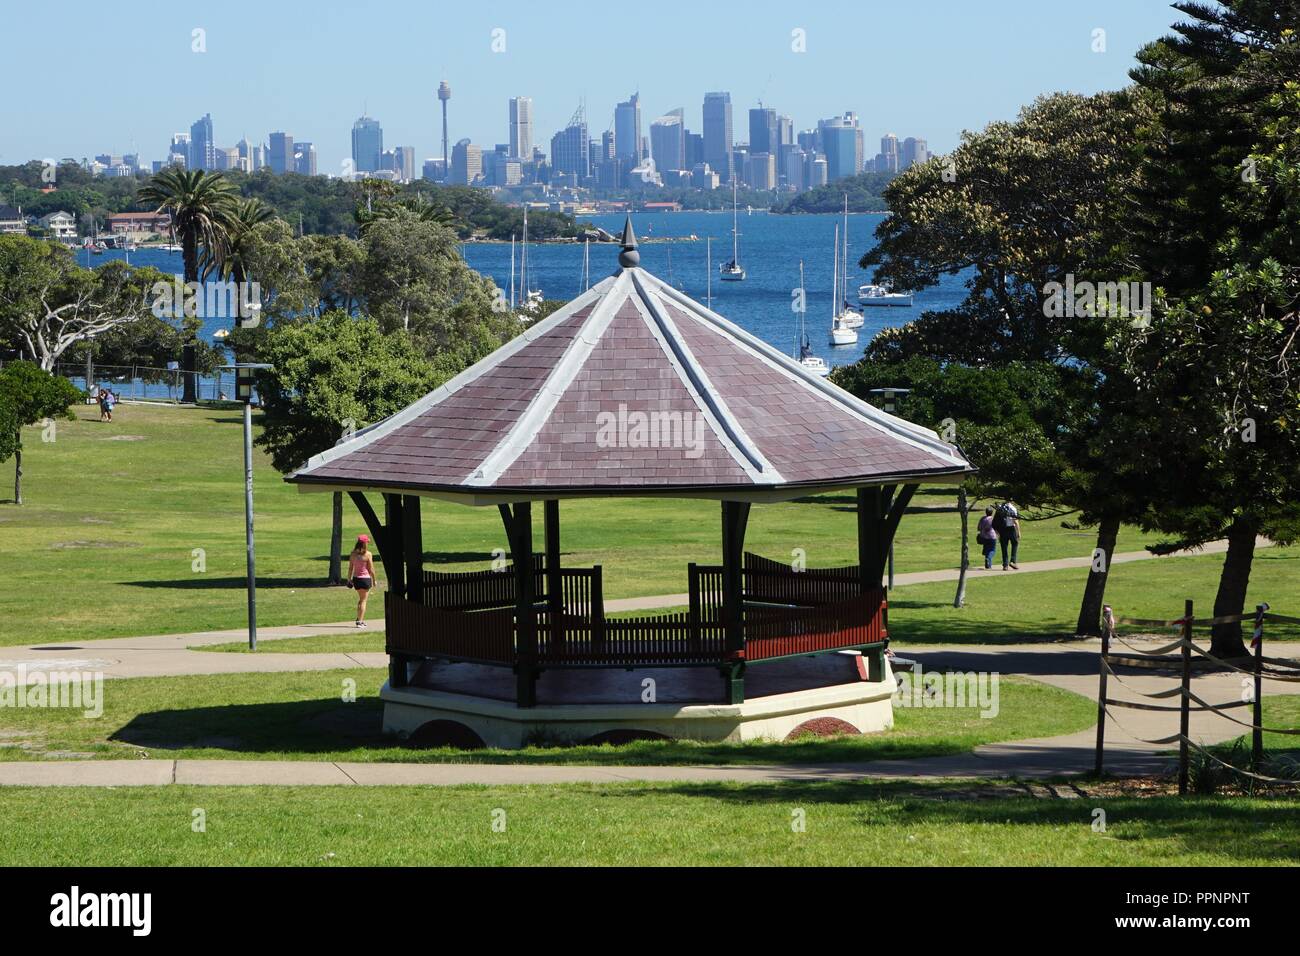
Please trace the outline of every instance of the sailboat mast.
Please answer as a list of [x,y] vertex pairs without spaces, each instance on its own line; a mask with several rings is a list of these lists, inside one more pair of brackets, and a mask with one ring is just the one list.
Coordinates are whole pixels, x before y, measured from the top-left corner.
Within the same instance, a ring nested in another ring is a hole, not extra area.
[[515,311],[515,278],[516,234],[512,232],[511,249],[510,272],[510,307],[512,312]]
[[733,178],[733,263],[738,265],[738,216],[737,187]]
[[848,298],[848,280],[847,276],[848,268],[848,200],[847,191],[844,194],[844,217],[843,240],[843,256],[842,285],[843,289],[842,298],[843,303],[847,306]]
[[835,237],[833,257],[834,258],[833,273],[832,319],[834,319],[838,313],[836,298],[839,292],[839,248],[840,240],[838,223],[835,228]]
[[706,238],[706,302],[707,308],[711,310],[711,275],[712,271],[711,262],[711,235]]
[[521,305],[527,305],[529,291],[527,269],[528,236],[527,205],[524,205],[521,247]]
[[800,259],[800,300],[801,304],[800,313],[800,326],[796,351],[796,357],[802,359],[804,346],[806,341],[806,295],[804,273],[804,261]]

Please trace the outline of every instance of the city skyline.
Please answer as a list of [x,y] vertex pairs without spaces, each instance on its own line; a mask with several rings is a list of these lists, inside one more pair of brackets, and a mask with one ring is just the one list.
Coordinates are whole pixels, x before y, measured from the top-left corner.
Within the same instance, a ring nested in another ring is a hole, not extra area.
[[[119,49],[150,55],[172,82],[130,82],[89,95],[77,77],[43,76],[41,97],[9,98],[0,108],[0,164],[111,152],[165,160],[167,142],[201,115],[212,114],[215,144],[228,146],[246,137],[264,144],[272,131],[287,131],[315,144],[319,173],[338,175],[351,157],[350,123],[361,114],[380,119],[390,140],[411,145],[417,162],[442,157],[438,83],[445,78],[458,92],[449,109],[449,143],[467,139],[487,151],[510,138],[503,104],[518,96],[529,98],[532,142],[542,144],[565,127],[576,101],[584,101],[592,139],[614,124],[615,105],[638,91],[641,136],[653,120],[683,106],[685,129],[705,134],[701,107],[706,91],[730,92],[734,143],[747,140],[749,110],[763,106],[792,119],[796,132],[847,112],[856,112],[869,143],[889,132],[924,131],[932,153],[951,150],[961,131],[1011,117],[1022,103],[1057,88],[1087,93],[1122,86],[1137,47],[1167,29],[1171,13],[1165,2],[1098,2],[1086,10],[1042,10],[1022,0],[1006,0],[1002,19],[946,1],[903,10],[885,7],[861,12],[862,30],[844,29],[845,11],[789,11],[757,5],[737,24],[713,11],[684,6],[700,29],[674,33],[671,51],[638,57],[598,39],[599,24],[583,21],[558,24],[528,9],[493,15],[456,10],[412,10],[410,30],[344,19],[341,6],[256,10],[261,29],[249,32],[243,15],[226,8],[202,13],[165,10],[129,37],[107,9],[90,10],[67,40],[74,59],[90,60]],[[348,70],[295,70],[291,80],[269,68],[276,29],[291,29],[323,44],[356,48]],[[978,69],[993,41],[1016,41],[1025,54],[1006,71]],[[15,9],[14,36],[36,26],[33,11]],[[38,68],[36,47],[22,45],[15,66]],[[726,21],[727,45],[708,42],[712,20]],[[1097,29],[1105,30],[1105,52],[1094,52]],[[554,55],[569,47],[584,49],[583,58]],[[691,72],[669,68],[681,59],[693,63]],[[363,67],[383,63],[373,81]],[[857,68],[845,80],[844,61]],[[416,51],[420,38],[434,46]]]

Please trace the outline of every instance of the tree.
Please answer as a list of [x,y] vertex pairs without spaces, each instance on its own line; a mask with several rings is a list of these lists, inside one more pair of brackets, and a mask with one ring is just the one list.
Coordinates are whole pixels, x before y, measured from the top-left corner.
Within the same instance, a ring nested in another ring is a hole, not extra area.
[[[1133,255],[1164,293],[1151,328],[1125,342],[1130,372],[1139,386],[1135,398],[1165,425],[1151,434],[1148,449],[1161,463],[1163,505],[1149,522],[1189,546],[1226,536],[1228,544],[1213,611],[1215,618],[1242,614],[1258,534],[1284,544],[1300,537],[1300,375],[1295,359],[1300,332],[1300,81],[1300,3],[1230,0],[1221,4],[1175,3],[1188,20],[1175,25],[1174,34],[1144,48],[1132,77],[1154,108],[1133,142],[1138,174],[1130,237]],[[1239,622],[1214,626],[1210,648],[1220,657],[1246,654]]]
[[[383,332],[374,320],[355,318],[337,310],[313,320],[282,323],[269,330],[262,344],[261,359],[274,367],[259,374],[259,393],[262,397],[264,430],[257,443],[268,450],[276,468],[287,473],[332,446],[351,432],[397,412],[441,383],[446,378],[412,344],[409,336],[398,330]],[[341,530],[341,496],[335,494],[331,556],[335,555]],[[329,581],[337,584],[340,572],[332,560]]]
[[62,355],[71,348],[150,315],[152,285],[159,273],[154,270],[133,270],[118,260],[93,270],[77,267],[70,253],[60,245],[19,236],[0,236],[0,336],[17,346],[43,369],[51,372]]
[[[927,313],[901,329],[884,331],[872,341],[861,364],[864,374],[840,373],[848,383],[865,376],[878,384],[905,386],[908,374],[920,376],[909,399],[909,414],[930,425],[953,418],[958,440],[981,470],[981,491],[1039,506],[1061,504],[1098,528],[1098,546],[1109,558],[1122,519],[1135,520],[1148,506],[1134,477],[1144,465],[1143,455],[1130,452],[1126,404],[1131,386],[1113,338],[1133,317],[1100,307],[1062,314],[1048,306],[1053,282],[1124,282],[1134,267],[1115,251],[1132,164],[1125,145],[1142,107],[1120,92],[1090,97],[1058,94],[1038,99],[1013,121],[995,123],[979,133],[967,133],[955,153],[904,171],[885,190],[893,215],[876,229],[880,242],[860,263],[897,288],[925,289],[945,275],[968,274],[966,299],[954,308]],[[1098,633],[1105,570],[1090,575],[1081,602],[1077,633]],[[929,359],[931,367],[908,366],[915,359]],[[916,404],[929,398],[928,412]]]
[[82,393],[65,378],[51,374],[32,362],[16,361],[0,369],[0,425],[12,434],[12,442],[0,444],[0,462],[12,454],[15,459],[14,503],[22,505],[22,427],[57,418],[73,419],[69,407],[81,399]]
[[235,187],[219,173],[202,170],[187,170],[173,166],[156,173],[138,192],[138,201],[154,206],[156,211],[171,214],[172,228],[181,241],[185,282],[197,282],[200,277],[200,256],[219,262],[224,258],[228,247],[234,207]]

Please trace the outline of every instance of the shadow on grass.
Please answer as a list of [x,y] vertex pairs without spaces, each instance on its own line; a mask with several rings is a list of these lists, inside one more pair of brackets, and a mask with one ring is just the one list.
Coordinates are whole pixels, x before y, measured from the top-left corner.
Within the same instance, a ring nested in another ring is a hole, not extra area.
[[163,710],[138,714],[107,739],[171,756],[209,757],[259,755],[293,758],[430,763],[553,764],[749,765],[796,764],[809,769],[867,762],[967,753],[969,745],[940,736],[913,738],[888,733],[827,738],[810,737],[786,742],[759,741],[735,744],[664,740],[641,740],[619,745],[536,746],[518,750],[463,750],[446,746],[417,748],[382,733],[382,702],[376,697],[362,697],[352,704],[333,699],[232,705]]
[[[190,577],[166,580],[147,580],[127,581],[123,583],[129,586],[148,588],[201,589],[220,589],[245,590],[248,579],[244,576],[232,576],[220,577],[196,574]],[[297,589],[342,587],[342,585],[331,585],[321,577],[275,577],[258,575],[256,586],[260,589]]]
[[[1093,807],[1104,807],[1112,823],[1104,838],[1134,845],[1154,839],[1177,841],[1185,852],[1224,855],[1240,861],[1300,863],[1300,817],[1295,800],[1276,799],[1147,797],[1101,798],[1066,800],[1023,797],[1008,799],[972,799],[963,795],[972,785],[948,788],[943,783],[919,786],[914,782],[849,782],[729,785],[723,784],[678,784],[672,789],[676,795],[747,806],[758,804],[789,806],[794,798],[802,806],[821,804],[858,805],[869,823],[890,823],[880,819],[882,809],[893,810],[899,826],[952,825],[1076,828],[1084,839],[1089,835]],[[634,799],[663,793],[653,788],[625,787],[601,793],[602,800]],[[1017,864],[1015,847],[1008,845],[1006,863]],[[895,804],[885,809],[875,804]]]

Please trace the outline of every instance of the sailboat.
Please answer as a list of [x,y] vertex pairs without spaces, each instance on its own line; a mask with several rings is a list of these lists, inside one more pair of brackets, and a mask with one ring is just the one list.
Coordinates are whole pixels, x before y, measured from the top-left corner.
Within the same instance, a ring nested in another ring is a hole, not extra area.
[[736,194],[738,189],[733,178],[733,256],[730,261],[720,266],[720,279],[724,281],[743,281],[746,277],[746,271],[739,265],[738,252],[738,210]]
[[832,306],[832,320],[829,341],[832,346],[852,345],[858,341],[858,331],[845,324],[843,313],[840,308],[840,304],[842,292],[842,279],[839,260],[840,248],[839,225],[835,229]]
[[[813,354],[806,330],[806,307],[800,311],[800,324],[798,345],[796,357],[804,369],[817,375],[824,377],[830,374],[831,369],[824,359]],[[804,264],[800,259],[800,288],[801,292],[805,289],[804,280]]]
[[532,314],[540,308],[544,298],[541,290],[529,290],[527,266],[528,256],[528,231],[527,204],[524,208],[520,258],[520,282],[521,290],[519,312],[527,314]]
[[843,275],[842,279],[843,293],[841,297],[842,309],[840,316],[842,322],[845,327],[853,329],[861,328],[864,324],[864,317],[861,311],[850,304],[848,297],[849,282],[848,277],[848,195],[844,193],[843,250]]

